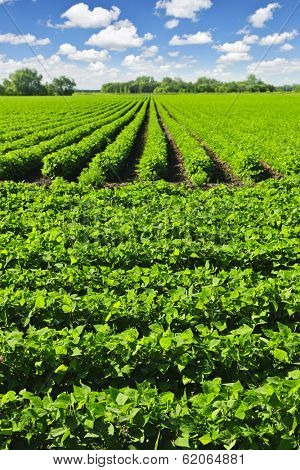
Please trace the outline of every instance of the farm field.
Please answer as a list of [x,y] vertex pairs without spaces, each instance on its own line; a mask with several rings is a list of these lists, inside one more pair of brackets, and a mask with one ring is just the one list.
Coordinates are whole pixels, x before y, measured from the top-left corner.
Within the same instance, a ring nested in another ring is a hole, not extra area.
[[299,94],[231,95],[77,95],[70,97],[0,98],[0,449],[299,449],[299,404],[300,216],[300,98]]

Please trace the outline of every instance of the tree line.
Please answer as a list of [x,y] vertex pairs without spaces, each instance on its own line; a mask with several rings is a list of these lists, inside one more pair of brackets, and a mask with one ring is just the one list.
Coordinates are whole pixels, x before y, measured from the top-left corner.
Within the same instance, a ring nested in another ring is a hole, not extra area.
[[300,91],[300,85],[292,85],[276,86],[265,83],[252,74],[248,76],[246,80],[242,81],[223,82],[218,80],[205,77],[200,77],[195,83],[183,81],[181,78],[174,78],[166,77],[160,82],[156,81],[153,77],[147,76],[141,76],[134,80],[126,82],[113,82],[104,84],[101,89],[101,92],[108,93],[221,93],[244,92],[273,92],[278,91],[287,92]]
[[36,70],[25,68],[26,69],[21,69],[9,75],[9,79],[4,79],[2,84],[0,84],[0,95],[17,96],[31,96],[36,95],[40,96],[55,95],[71,95],[75,92],[76,85],[75,81],[65,76],[54,78],[52,82],[44,84],[42,82],[43,77]]

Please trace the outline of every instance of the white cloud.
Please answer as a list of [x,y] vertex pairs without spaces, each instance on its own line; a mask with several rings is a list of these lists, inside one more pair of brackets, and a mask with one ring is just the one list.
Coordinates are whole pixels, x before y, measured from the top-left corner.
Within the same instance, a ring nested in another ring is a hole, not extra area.
[[219,57],[217,61],[218,64],[222,64],[224,66],[231,63],[242,62],[253,60],[249,53],[252,45],[258,41],[259,37],[255,35],[246,34],[242,40],[236,41],[232,43],[226,43],[219,45],[212,46],[213,48],[219,51],[225,53]]
[[144,40],[149,41],[153,40],[156,36],[155,36],[151,33],[146,33],[144,36]]
[[131,54],[131,55],[126,56],[122,62],[122,65],[131,68],[138,68],[142,67],[142,68],[146,67],[148,62],[147,62],[143,56],[139,56]]
[[217,45],[212,47],[220,52],[233,53],[238,53],[249,52],[250,48],[250,46],[242,41],[237,41],[233,43],[225,43],[221,45]]
[[148,58],[155,57],[157,54],[159,49],[158,46],[154,45],[149,47],[144,50],[143,55],[145,57],[150,57]]
[[298,30],[294,30],[290,32],[285,32],[280,34],[276,33],[272,35],[269,35],[260,39],[259,45],[265,46],[278,45],[290,40],[292,40],[299,35]]
[[300,59],[293,59],[289,60],[284,58],[275,58],[274,60],[266,61],[259,62],[250,64],[247,69],[249,73],[257,73],[266,75],[270,75],[272,78],[276,75],[288,75],[292,74],[296,72],[299,73],[300,71]]
[[256,35],[254,35],[246,34],[243,39],[243,42],[246,44],[251,45],[257,43],[257,42],[259,39],[260,38]]
[[57,54],[67,56],[71,60],[87,62],[98,61],[105,61],[111,58],[107,50],[98,51],[94,49],[79,50],[74,46],[68,43],[65,43],[60,46]]
[[229,52],[229,53],[221,55],[218,59],[217,61],[218,63],[227,64],[238,62],[248,61],[252,60],[252,57],[246,52]]
[[[12,73],[21,68],[33,68],[43,75],[45,81],[50,81],[55,77],[65,75],[72,78],[76,81],[78,88],[85,89],[99,89],[102,84],[108,81],[116,79],[118,75],[118,70],[114,68],[107,68],[102,62],[96,63],[98,62],[83,65],[76,63],[68,63],[63,60],[63,58],[56,54],[55,54],[47,58],[42,55],[26,58],[19,60],[0,58],[0,81],[3,79],[8,77],[10,73]],[[46,75],[45,71],[46,69],[48,73]]]
[[283,46],[281,46],[280,50],[283,51],[290,51],[294,49],[294,46],[288,43],[284,44]]
[[206,69],[198,70],[196,73],[197,78],[200,77],[206,77],[216,79],[216,80],[227,81],[234,79],[238,79],[238,78],[235,73],[234,77],[232,73],[230,70],[226,70],[225,65],[223,64],[218,64],[212,69]]
[[106,68],[105,64],[102,63],[104,62],[96,61],[98,62],[93,62],[88,65],[88,70],[94,71],[102,73],[104,73],[105,70],[106,72]]
[[91,36],[86,43],[88,45],[96,46],[111,50],[116,51],[122,52],[129,48],[137,48],[142,46],[146,40],[150,40],[154,38],[154,37],[151,33],[147,33],[144,37],[139,37],[136,26],[132,22],[128,20],[123,20],[109,26],[98,33]]
[[181,37],[177,35],[173,36],[169,43],[172,47],[173,46],[198,45],[211,43],[213,41],[212,36],[210,32],[198,32],[194,34],[185,34]]
[[5,34],[1,34],[0,37],[0,43],[7,43],[13,45],[30,44],[28,45],[35,46],[45,46],[50,44],[51,42],[49,38],[39,39],[37,39],[34,35],[30,34],[20,35],[16,35],[11,33],[7,33]]
[[176,18],[183,18],[195,20],[199,11],[211,8],[212,6],[212,0],[159,0],[156,4],[156,9],[165,9],[166,16],[172,16]]
[[118,7],[112,6],[111,11],[101,7],[96,7],[92,10],[90,10],[88,5],[84,3],[79,3],[74,5],[61,15],[61,18],[66,19],[65,23],[56,25],[51,23],[49,20],[48,26],[63,29],[78,27],[79,28],[101,28],[106,27],[119,18],[121,11]]
[[179,51],[175,51],[173,52],[168,52],[168,55],[171,57],[178,57],[180,53]]
[[76,53],[77,49],[76,47],[68,43],[63,43],[65,44],[60,45],[58,52],[59,55],[67,55],[67,56],[71,54]]
[[177,19],[172,19],[168,20],[165,24],[165,27],[168,29],[172,29],[177,27],[179,24],[179,20]]
[[141,74],[150,74],[160,80],[166,73],[171,76],[174,76],[177,69],[187,69],[188,66],[187,63],[166,62],[163,56],[159,56],[154,59],[147,59],[142,55],[134,55],[132,54],[125,57],[122,63],[122,65],[129,69],[130,73]]
[[253,27],[258,28],[262,28],[264,27],[266,22],[272,19],[273,19],[273,14],[274,10],[279,8],[282,6],[278,3],[270,3],[264,8],[259,8],[254,14],[249,17],[249,22]]

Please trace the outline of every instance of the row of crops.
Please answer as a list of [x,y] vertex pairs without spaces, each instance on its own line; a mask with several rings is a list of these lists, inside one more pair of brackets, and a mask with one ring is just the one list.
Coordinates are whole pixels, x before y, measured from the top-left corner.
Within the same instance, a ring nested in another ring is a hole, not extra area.
[[131,185],[119,188],[94,190],[87,186],[56,180],[50,188],[5,182],[0,185],[1,216],[0,243],[0,447],[15,449],[35,448],[173,449],[180,448],[203,449],[223,448],[228,449],[295,449],[300,445],[297,412],[300,394],[299,348],[300,344],[298,315],[300,306],[299,235],[299,179],[295,177],[278,180],[271,179],[253,187],[236,188],[220,186],[208,191],[171,185],[163,182]]
[[[45,98],[2,100],[4,104],[0,129],[0,180],[31,181],[44,177],[50,179],[57,177],[101,187],[107,182],[117,181],[126,165],[130,164],[143,124],[147,123],[145,134],[139,147],[138,161],[134,160],[136,179],[142,181],[152,181],[161,179],[172,180],[173,173],[180,172],[179,180],[194,186],[200,186],[214,182],[256,182],[271,177],[280,177],[297,173],[299,168],[299,123],[296,114],[299,96],[238,96],[233,103],[231,96],[161,96],[156,98],[121,96],[106,96],[100,97],[96,95],[63,100],[54,100],[50,105]],[[18,103],[12,120],[9,113],[14,103]]]

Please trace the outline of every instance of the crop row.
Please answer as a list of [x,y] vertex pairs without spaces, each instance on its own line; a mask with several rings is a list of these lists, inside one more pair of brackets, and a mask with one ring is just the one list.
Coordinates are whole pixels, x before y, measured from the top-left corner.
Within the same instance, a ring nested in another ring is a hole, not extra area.
[[[57,112],[43,112],[43,116],[36,116],[33,112],[33,117],[29,115],[26,115],[26,123],[27,124],[18,129],[17,123],[11,123],[11,126],[8,126],[5,132],[1,133],[0,138],[1,146],[8,144],[36,133],[47,130],[51,127],[55,127],[65,123],[70,122],[70,118],[75,119],[81,115],[85,115],[91,113],[93,113],[101,108],[103,108],[110,104],[108,101],[101,106],[93,104],[87,107],[83,107],[69,113],[65,112],[61,113]],[[33,126],[32,119],[36,120]],[[14,130],[10,130],[11,127]]]
[[[187,269],[183,271],[174,271],[162,264],[156,264],[151,268],[115,269],[101,266],[105,261],[96,257],[91,249],[82,245],[78,246],[74,249],[65,248],[64,256],[55,253],[64,252],[63,239],[59,244],[54,242],[48,248],[38,266],[25,267],[29,260],[22,258],[22,270],[12,264],[3,277],[1,290],[0,315],[0,327],[5,328],[24,328],[30,324],[38,328],[46,326],[58,327],[58,325],[78,325],[83,322],[89,327],[94,324],[106,322],[118,331],[124,327],[134,326],[140,330],[147,329],[150,324],[156,322],[166,327],[172,323],[174,329],[195,327],[201,323],[228,333],[231,328],[236,329],[244,325],[259,329],[261,324],[269,327],[276,322],[294,324],[300,306],[299,301],[300,286],[299,281],[299,269],[281,270],[272,276],[260,275],[251,270],[234,269],[216,274],[213,269],[203,268]],[[45,248],[36,237],[35,244],[41,249]],[[48,259],[49,269],[42,268],[42,263]],[[93,259],[93,263],[88,267],[85,259]],[[55,252],[50,259],[50,248]],[[2,254],[2,264],[6,262]],[[62,267],[57,272],[57,265]]]
[[202,185],[208,181],[213,170],[213,165],[211,160],[207,155],[205,151],[193,137],[192,138],[184,126],[175,121],[168,113],[162,105],[158,104],[158,110],[165,125],[175,142],[178,149],[182,156],[183,161],[188,177],[194,185],[198,186]]
[[62,119],[70,119],[78,113],[85,109],[88,112],[96,107],[100,108],[107,103],[120,103],[133,100],[134,102],[136,97],[91,96],[77,96],[66,100],[61,97],[56,97],[49,99],[40,98],[36,99],[32,98],[23,98],[17,97],[1,98],[1,110],[0,141],[5,141],[8,136],[9,139],[9,132],[19,133],[21,137],[34,131],[37,127],[46,125],[50,126],[53,120]]
[[[214,134],[208,140],[209,145],[212,145],[212,150],[216,152],[225,162],[229,164],[233,171],[244,180],[257,178],[263,172],[263,168],[257,155],[253,151],[247,152],[245,150],[245,141],[236,142],[238,141],[233,142],[231,130],[230,132],[230,137],[229,134],[224,135]],[[176,110],[170,107],[173,117],[179,122],[189,131],[195,132],[196,135],[201,138],[201,126],[192,111],[189,110],[188,114],[180,112],[178,108]]]
[[245,180],[253,179],[258,180],[262,177],[266,163],[274,169],[283,174],[293,174],[299,172],[299,159],[300,141],[296,116],[299,105],[299,97],[283,95],[275,96],[240,96],[235,100],[229,96],[215,95],[217,96],[171,96],[158,98],[178,120],[194,133],[219,155],[221,159],[228,163],[235,173]]
[[79,182],[83,184],[90,184],[96,187],[101,186],[105,180],[116,175],[124,165],[132,150],[136,141],[138,133],[144,120],[148,106],[148,100],[147,100],[140,111],[132,122],[121,132],[114,142],[109,145],[103,152],[96,155],[95,156],[88,167],[80,174]]
[[168,152],[166,140],[163,132],[160,126],[153,98],[150,103],[150,110],[145,147],[138,166],[137,171],[139,178],[144,181],[155,180],[162,178],[166,175],[168,164]]
[[83,139],[78,143],[64,148],[46,156],[43,160],[43,166],[42,171],[44,175],[52,177],[57,176],[62,176],[66,178],[71,178],[78,175],[83,167],[93,158],[93,156],[105,148],[111,140],[115,138],[121,131],[133,118],[141,106],[141,102],[139,102],[134,106],[125,114],[120,117],[116,116],[114,120],[109,124],[105,125],[100,129],[91,134],[87,137]]
[[[60,330],[46,328],[39,330],[30,327],[25,334],[18,330],[0,331],[0,344],[2,359],[0,367],[0,376],[1,380],[0,393],[5,393],[12,389],[18,392],[25,388],[37,393],[54,388],[61,392],[61,383],[63,378],[63,390],[68,391],[81,381],[93,388],[103,388],[109,385],[119,387],[127,380],[136,383],[149,380],[159,389],[163,390],[163,384],[168,383],[168,389],[178,395],[185,387],[189,394],[196,393],[198,383],[219,377],[230,382],[240,381],[246,387],[259,385],[270,376],[283,375],[297,365],[300,342],[300,335],[284,324],[278,323],[276,329],[263,328],[256,334],[251,327],[244,325],[226,335],[222,332],[200,323],[194,328],[181,329],[180,332],[173,331],[171,326],[164,328],[157,323],[148,325],[148,332],[143,334],[136,328],[125,329],[116,335],[107,324],[98,324],[93,332],[85,332],[85,326],[69,329],[65,328]],[[45,377],[51,377],[49,383]],[[32,383],[32,376],[37,379]]]
[[110,111],[101,116],[101,119],[95,121],[90,124],[84,125],[68,132],[62,135],[59,135],[45,142],[42,142],[28,149],[11,151],[0,157],[0,179],[20,179],[35,171],[41,167],[43,157],[67,146],[79,141],[97,129],[112,122],[117,119],[134,105],[130,102],[126,107],[119,110],[112,114]]
[[21,138],[10,140],[6,140],[4,144],[0,144],[0,154],[2,154],[15,149],[21,149],[35,145],[43,141],[48,140],[58,135],[62,134],[85,124],[91,123],[102,115],[110,111],[111,113],[125,105],[120,103],[119,104],[112,103],[102,107],[96,107],[87,113],[87,111],[83,110],[70,118],[65,117],[61,120],[51,120],[51,124],[49,123],[41,129],[37,127],[34,132]]
[[[159,392],[149,381],[142,383],[135,388],[127,386],[120,388],[111,387],[100,391],[93,391],[86,385],[74,386],[72,393],[63,392],[55,398],[48,394],[39,396],[23,389],[18,395],[13,390],[1,396],[1,429],[0,444],[1,448],[70,449],[94,448],[115,449],[173,449],[177,448],[196,449],[214,448],[239,449],[299,449],[296,412],[299,406],[300,373],[295,371],[289,373],[287,377],[271,377],[257,388],[251,389],[244,389],[240,382],[225,384],[219,379],[203,382],[200,392],[191,397],[184,395],[177,397],[170,391]],[[57,373],[63,373],[63,366]]]

